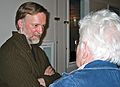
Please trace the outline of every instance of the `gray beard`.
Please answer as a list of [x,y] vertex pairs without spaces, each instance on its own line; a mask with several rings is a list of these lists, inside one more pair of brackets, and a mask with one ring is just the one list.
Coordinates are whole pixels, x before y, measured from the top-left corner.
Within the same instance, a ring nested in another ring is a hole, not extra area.
[[39,42],[39,40],[34,41],[36,40],[32,40],[26,37],[27,39],[28,44],[38,44]]
[[27,36],[23,31],[19,31],[22,30],[21,28],[18,32],[18,33],[23,34],[24,34],[26,38],[29,45],[32,44],[38,44],[40,40],[32,40],[29,38]]

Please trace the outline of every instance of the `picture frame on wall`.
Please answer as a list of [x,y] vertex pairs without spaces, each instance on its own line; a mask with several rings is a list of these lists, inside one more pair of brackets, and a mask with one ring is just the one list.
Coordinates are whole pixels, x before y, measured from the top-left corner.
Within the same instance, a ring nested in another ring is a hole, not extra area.
[[54,68],[56,68],[55,65],[55,59],[56,61],[54,54],[54,42],[46,42],[42,43],[43,44],[39,47],[42,49],[43,49],[51,64]]

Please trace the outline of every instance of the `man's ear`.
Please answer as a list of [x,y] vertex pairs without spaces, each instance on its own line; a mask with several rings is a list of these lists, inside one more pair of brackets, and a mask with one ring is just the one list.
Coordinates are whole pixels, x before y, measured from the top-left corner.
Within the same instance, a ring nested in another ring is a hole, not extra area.
[[23,24],[23,23],[22,19],[19,19],[17,23],[20,30],[21,28],[22,30]]
[[82,45],[82,59],[84,63],[90,62],[89,61],[91,57],[91,53],[89,48],[87,44],[87,42],[83,42]]

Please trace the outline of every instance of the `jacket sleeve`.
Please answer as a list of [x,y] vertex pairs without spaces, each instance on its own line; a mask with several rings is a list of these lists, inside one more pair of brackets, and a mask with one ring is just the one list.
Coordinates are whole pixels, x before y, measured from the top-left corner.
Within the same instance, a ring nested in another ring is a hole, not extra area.
[[[42,78],[44,78],[45,82],[47,87],[49,86],[49,84],[53,83],[53,82],[61,77],[61,75],[57,72],[56,72],[54,68],[53,69],[55,72],[56,73],[50,76],[46,75],[43,75]],[[40,54],[42,58],[42,62],[43,64],[41,65],[44,65],[44,69],[43,70],[44,70],[49,66],[51,66],[52,67],[50,63],[48,58],[43,50],[42,49],[38,51],[40,52],[38,53],[42,53]],[[43,71],[43,72],[44,72],[45,71]]]
[[60,78],[61,77],[59,73],[55,72],[55,74],[51,76],[44,75],[43,77],[45,81],[47,87],[56,80]]
[[51,84],[50,83],[49,87],[82,87],[78,84],[79,83],[73,80],[75,79],[68,76],[62,76],[62,77]]
[[[9,86],[4,86],[6,87],[10,86],[8,87],[44,87],[40,85],[36,78],[32,73],[30,67],[31,69],[30,65],[29,67],[25,60],[22,59],[24,58],[18,58],[18,56],[16,57],[18,59],[10,58],[5,58],[8,59],[3,61],[3,59],[0,63],[1,63],[0,66],[1,64],[0,71],[0,75],[1,73],[0,77],[3,82]],[[21,56],[19,56],[19,57],[23,57]]]

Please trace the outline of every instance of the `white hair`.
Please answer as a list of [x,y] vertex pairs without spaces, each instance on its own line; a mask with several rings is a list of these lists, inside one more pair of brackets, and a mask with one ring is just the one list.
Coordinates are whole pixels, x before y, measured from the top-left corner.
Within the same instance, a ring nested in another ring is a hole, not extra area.
[[120,18],[117,14],[106,9],[105,10],[101,10],[94,13],[91,13],[86,16],[81,20],[79,22],[80,30],[79,28],[80,38],[80,44],[85,41],[86,41],[88,46],[90,49],[92,53],[92,55],[96,56],[95,57],[94,60],[103,60],[107,61],[106,60],[116,64],[120,65]]

